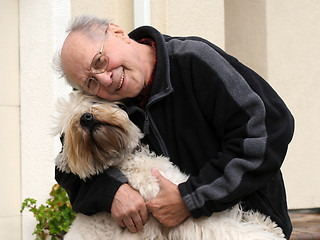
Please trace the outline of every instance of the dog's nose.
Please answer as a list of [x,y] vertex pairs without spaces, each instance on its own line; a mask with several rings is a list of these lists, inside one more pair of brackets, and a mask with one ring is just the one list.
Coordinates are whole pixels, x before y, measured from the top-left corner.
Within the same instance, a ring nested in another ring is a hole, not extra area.
[[95,125],[96,121],[94,117],[91,113],[84,113],[80,118],[80,123],[82,127],[85,127],[90,129],[91,128]]

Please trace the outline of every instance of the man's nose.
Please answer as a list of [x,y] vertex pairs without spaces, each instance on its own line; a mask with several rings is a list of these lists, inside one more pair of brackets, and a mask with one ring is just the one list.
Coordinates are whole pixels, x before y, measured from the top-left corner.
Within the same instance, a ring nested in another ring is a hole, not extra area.
[[95,78],[99,81],[100,84],[106,86],[104,87],[108,87],[108,86],[112,85],[112,75],[113,75],[111,71],[107,71],[99,74],[95,74]]

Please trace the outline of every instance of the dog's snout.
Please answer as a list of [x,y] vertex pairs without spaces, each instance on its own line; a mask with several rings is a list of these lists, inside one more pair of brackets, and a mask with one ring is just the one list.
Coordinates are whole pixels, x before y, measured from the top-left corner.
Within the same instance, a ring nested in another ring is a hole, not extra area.
[[80,118],[80,123],[83,127],[90,128],[94,126],[95,125],[95,121],[94,116],[90,113],[84,113]]
[[85,121],[92,121],[93,119],[93,115],[90,113],[86,113],[81,116],[83,117]]

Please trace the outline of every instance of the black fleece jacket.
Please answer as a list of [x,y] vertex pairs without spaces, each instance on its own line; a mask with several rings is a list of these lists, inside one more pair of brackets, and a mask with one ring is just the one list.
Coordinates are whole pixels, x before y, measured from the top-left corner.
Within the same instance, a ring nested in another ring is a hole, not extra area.
[[[157,50],[157,62],[149,100],[144,111],[135,105],[133,99],[124,99],[131,120],[138,125],[145,135],[143,142],[149,144],[152,151],[166,156],[184,172],[191,175],[188,181],[179,185],[180,192],[193,217],[209,216],[214,212],[222,211],[240,202],[245,209],[257,210],[271,217],[283,230],[288,239],[292,229],[287,210],[285,189],[280,169],[293,134],[294,124],[293,118],[283,101],[264,79],[216,46],[206,40],[196,37],[172,37],[163,35],[151,27],[141,27],[128,34],[133,39],[151,38],[155,41]],[[113,196],[121,184],[127,181],[118,170],[112,169],[85,182],[80,181],[75,175],[63,173],[56,169],[56,179],[68,191],[74,210],[89,214],[101,211],[110,211]]]

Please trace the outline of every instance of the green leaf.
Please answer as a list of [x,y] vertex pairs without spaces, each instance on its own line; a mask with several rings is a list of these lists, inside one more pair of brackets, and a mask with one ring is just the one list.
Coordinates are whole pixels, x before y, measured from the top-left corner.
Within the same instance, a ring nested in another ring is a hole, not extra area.
[[28,198],[23,201],[22,206],[20,212],[22,213],[27,207],[31,211],[38,222],[34,230],[33,234],[36,235],[36,240],[42,240],[46,239],[46,235],[51,236],[51,239],[54,240],[62,239],[64,234],[67,232],[76,216],[76,214],[72,209],[68,196],[66,192],[62,187],[56,184],[52,188],[50,194],[50,198],[46,200],[46,205],[41,204],[38,208],[36,205],[37,201],[31,198]]

